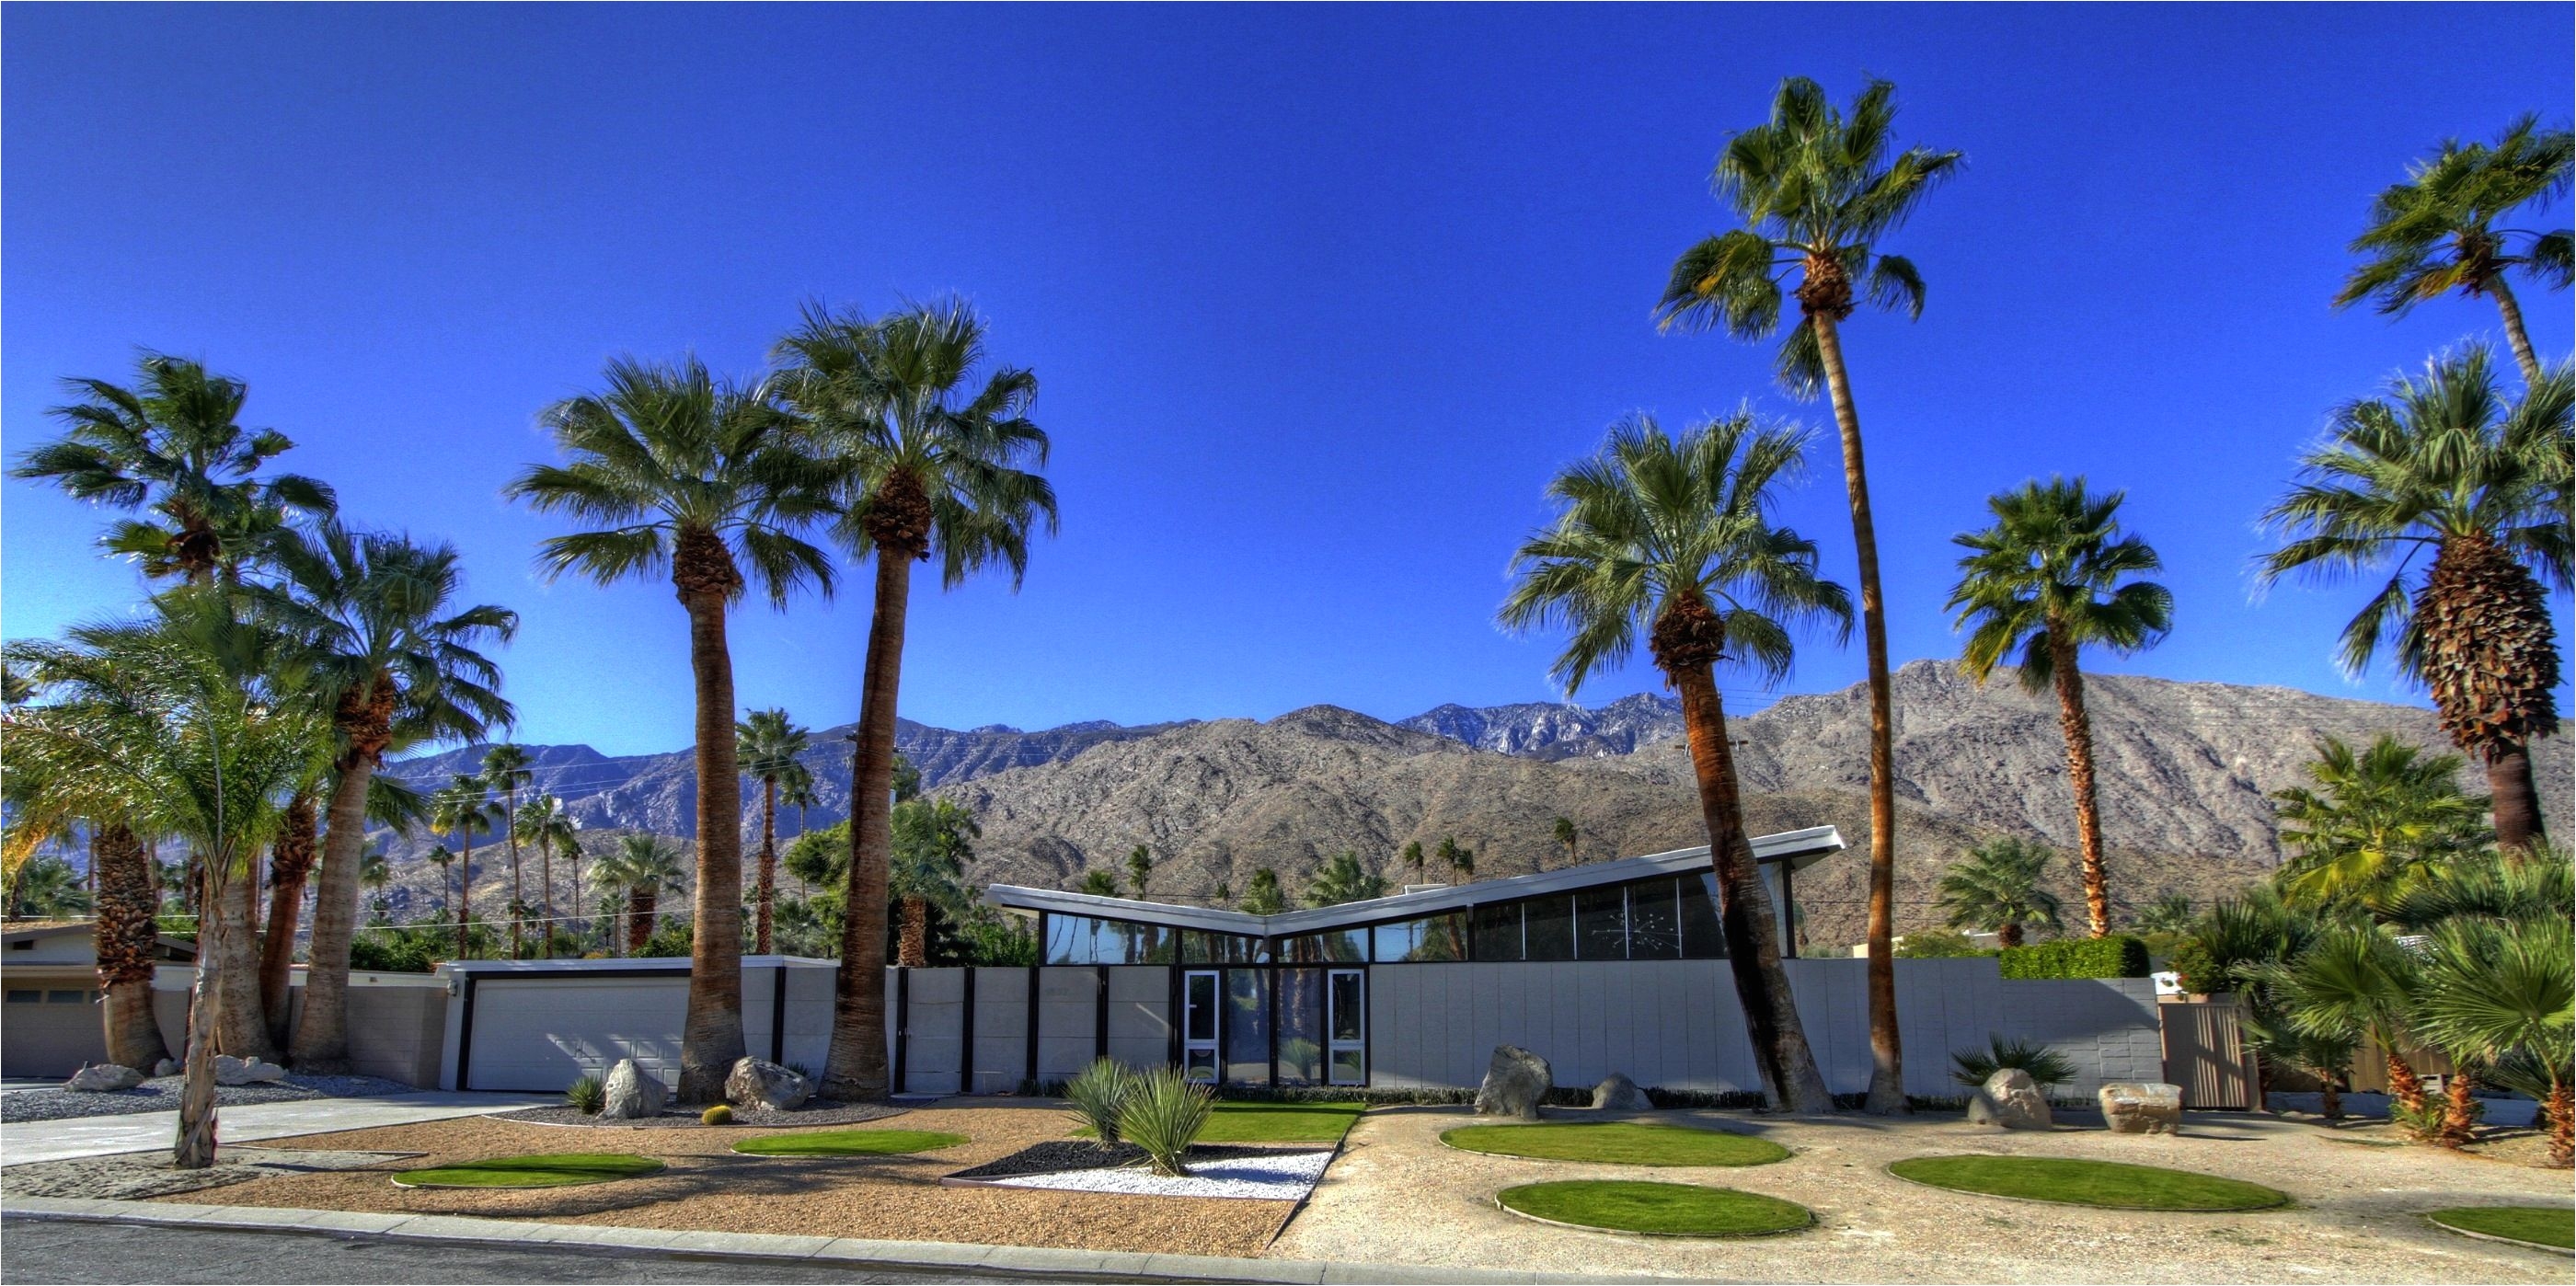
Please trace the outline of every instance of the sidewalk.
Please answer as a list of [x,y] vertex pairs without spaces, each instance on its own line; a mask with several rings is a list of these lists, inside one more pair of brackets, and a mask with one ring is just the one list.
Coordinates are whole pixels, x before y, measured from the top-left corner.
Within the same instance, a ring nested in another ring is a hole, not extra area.
[[[387,1126],[507,1111],[559,1102],[559,1096],[435,1091],[377,1098],[337,1098],[226,1107],[218,1112],[218,1135],[221,1143],[243,1143],[301,1135]],[[0,1166],[171,1148],[177,1132],[176,1111],[15,1123],[0,1127]]]

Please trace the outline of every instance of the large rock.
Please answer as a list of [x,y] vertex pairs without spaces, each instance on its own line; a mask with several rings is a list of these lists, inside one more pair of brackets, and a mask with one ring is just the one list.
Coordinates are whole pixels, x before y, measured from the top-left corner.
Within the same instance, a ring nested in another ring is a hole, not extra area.
[[64,1082],[63,1089],[76,1092],[111,1092],[131,1089],[141,1084],[145,1078],[142,1073],[132,1068],[113,1064],[85,1065]]
[[1527,1050],[1513,1045],[1498,1045],[1495,1051],[1474,1103],[1477,1115],[1510,1117],[1525,1121],[1539,1121],[1541,1102],[1553,1087],[1552,1070],[1546,1060]]
[[1651,1100],[1626,1074],[1614,1072],[1597,1085],[1593,1093],[1592,1107],[1597,1110],[1627,1112],[1647,1111],[1653,1108]]
[[286,1074],[284,1067],[255,1058],[246,1059],[225,1055],[217,1055],[214,1059],[214,1075],[218,1086],[241,1086],[259,1083],[281,1082]]
[[2178,1134],[2181,1128],[2182,1092],[2178,1085],[2155,1082],[2112,1082],[2102,1085],[2097,1098],[2111,1132],[2126,1134]]
[[739,1108],[755,1111],[783,1111],[801,1106],[812,1095],[812,1085],[805,1076],[772,1062],[745,1056],[734,1064],[724,1085],[727,1101]]
[[666,1087],[656,1078],[645,1072],[635,1060],[627,1057],[614,1064],[605,1080],[603,1104],[599,1116],[604,1119],[646,1119],[659,1116],[664,1109],[668,1096]]
[[2007,1129],[2050,1129],[2053,1119],[2047,1100],[2029,1074],[2021,1069],[2005,1068],[1995,1072],[1972,1094],[1965,1117],[1970,1123],[1996,1126]]
[[180,1074],[184,1066],[175,1059],[164,1057],[156,1062],[151,1072],[151,1077],[155,1079]]

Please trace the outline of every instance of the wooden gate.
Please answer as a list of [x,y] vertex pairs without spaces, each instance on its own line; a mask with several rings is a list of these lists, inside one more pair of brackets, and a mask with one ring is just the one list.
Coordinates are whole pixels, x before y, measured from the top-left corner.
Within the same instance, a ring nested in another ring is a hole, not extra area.
[[2157,1005],[2161,1027],[2165,1081],[2181,1087],[2184,1106],[2197,1110],[2261,1110],[2258,1094],[2259,1076],[2252,1050],[2244,1039],[2237,1006],[2231,997],[2206,1000],[2170,1001]]

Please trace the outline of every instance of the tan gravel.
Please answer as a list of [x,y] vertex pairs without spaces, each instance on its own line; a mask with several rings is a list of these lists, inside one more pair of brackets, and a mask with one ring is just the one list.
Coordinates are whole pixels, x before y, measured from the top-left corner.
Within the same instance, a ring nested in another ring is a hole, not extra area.
[[[235,1205],[447,1214],[618,1226],[1245,1256],[1260,1255],[1294,1206],[1286,1201],[1187,1199],[939,1186],[941,1176],[1002,1157],[1034,1142],[1067,1137],[1072,1125],[1057,1106],[954,1102],[857,1127],[955,1132],[973,1141],[932,1154],[875,1158],[763,1158],[730,1153],[731,1143],[791,1130],[744,1127],[604,1131],[471,1118],[299,1137],[295,1147],[421,1153],[420,1158],[353,1171],[271,1178],[225,1187],[220,1200]],[[389,1171],[502,1156],[585,1151],[625,1152],[662,1158],[670,1168],[654,1177],[566,1189],[513,1191],[396,1189]]]
[[[1743,1130],[1782,1142],[1794,1156],[1774,1165],[1739,1168],[1649,1168],[1534,1161],[1462,1152],[1441,1145],[1437,1133],[1473,1119],[1465,1108],[1392,1108],[1367,1113],[1346,1140],[1344,1153],[1268,1253],[1275,1256],[1586,1273],[1660,1273],[1731,1280],[1821,1282],[2069,1282],[2418,1281],[2569,1282],[2566,1257],[2465,1239],[2427,1226],[2419,1213],[2452,1205],[2569,1201],[2569,1175],[2416,1146],[2370,1147],[2330,1139],[2384,1134],[2330,1131],[2310,1122],[2243,1116],[2193,1117],[2183,1138],[2115,1136],[2097,1127],[2024,1134],[1969,1127],[1949,1113],[1893,1122],[1855,1116],[1794,1123],[1735,1111],[1659,1112],[1642,1118]],[[1883,1167],[1905,1157],[1960,1152],[2075,1157],[2167,1166],[2251,1180],[2292,1194],[2296,1208],[2232,1215],[2119,1212],[1948,1193],[1893,1179]],[[1818,1212],[1817,1229],[1781,1237],[1708,1242],[1582,1232],[1537,1224],[1496,1210],[1494,1194],[1512,1184],[1571,1178],[1634,1178],[1724,1186],[1798,1201]]]

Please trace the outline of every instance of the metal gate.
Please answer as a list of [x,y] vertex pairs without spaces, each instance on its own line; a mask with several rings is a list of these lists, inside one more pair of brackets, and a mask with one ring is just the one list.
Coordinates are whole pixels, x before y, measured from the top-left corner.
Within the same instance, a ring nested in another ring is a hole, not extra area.
[[2243,1034],[2237,1006],[2232,998],[2201,1001],[2171,1001],[2157,1005],[2160,1020],[2165,1081],[2181,1087],[2184,1106],[2197,1110],[2259,1110],[2259,1075],[2253,1053]]

